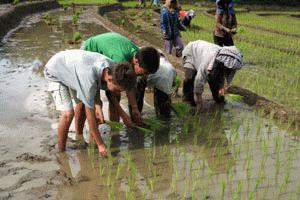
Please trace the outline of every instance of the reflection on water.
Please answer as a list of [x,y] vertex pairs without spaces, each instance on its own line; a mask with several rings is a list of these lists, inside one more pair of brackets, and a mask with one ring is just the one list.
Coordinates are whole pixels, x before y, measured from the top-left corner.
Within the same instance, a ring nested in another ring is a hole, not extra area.
[[[74,182],[72,186],[64,188],[59,195],[63,198],[70,199],[92,198],[101,199],[204,199],[273,199],[277,197],[285,199],[291,195],[297,195],[297,189],[300,178],[297,172],[300,164],[298,160],[299,156],[298,142],[294,141],[292,135],[277,127],[271,118],[267,119],[262,118],[259,113],[253,112],[245,105],[235,102],[228,102],[224,108],[208,101],[208,106],[203,114],[197,117],[187,116],[182,119],[174,117],[167,122],[168,126],[150,135],[144,135],[143,133],[123,130],[118,133],[113,133],[110,146],[111,154],[107,159],[98,158],[97,151],[91,145],[87,151],[66,152],[63,159],[67,170]],[[89,179],[83,182],[78,181],[78,173]],[[78,158],[80,167],[71,163]],[[153,111],[148,111],[148,116],[154,115]]]
[[[64,10],[55,10],[48,13],[53,19],[54,23],[50,26],[46,24],[42,18],[41,14],[36,14],[25,19],[17,29],[6,36],[0,44],[0,120],[7,125],[15,126],[14,124],[28,116],[28,112],[35,114],[39,107],[45,107],[47,98],[45,91],[47,86],[45,81],[42,77],[43,67],[51,56],[62,50],[74,48],[78,48],[81,44],[71,45],[67,42],[72,39],[74,31],[79,31],[84,39],[92,35],[107,32],[97,21],[93,15],[93,10],[89,9],[82,9],[82,13],[79,18],[77,27],[72,25],[72,10],[62,11]],[[37,115],[47,115],[44,110]]]
[[[71,179],[71,185],[62,186],[58,198],[63,199],[203,199],[207,198],[218,199],[286,199],[291,197],[299,198],[297,191],[300,187],[299,160],[299,144],[292,134],[285,131],[275,125],[272,118],[264,119],[244,105],[236,102],[229,102],[223,107],[217,106],[213,103],[207,102],[205,110],[200,116],[194,117],[188,114],[181,119],[174,117],[170,120],[165,122],[166,126],[152,134],[144,134],[140,132],[125,129],[119,132],[112,133],[110,148],[112,154],[107,159],[99,158],[96,148],[91,144],[87,150],[71,150],[57,155],[62,171]],[[1,98],[13,96],[8,102],[17,101],[16,106],[22,103],[24,94],[17,96],[18,92],[27,92],[37,84],[46,84],[43,79],[37,79],[32,76],[32,71],[38,71],[55,52],[68,48],[78,48],[80,44],[74,46],[68,44],[68,40],[72,39],[73,32],[79,30],[85,38],[105,31],[97,22],[89,10],[84,10],[80,17],[78,27],[72,26],[72,11],[66,12],[60,10],[49,13],[54,19],[54,26],[47,26],[41,19],[41,15],[33,15],[19,30],[15,32],[2,43],[0,49],[0,86],[5,85],[6,90],[0,88]],[[155,115],[153,109],[145,108],[146,117]],[[14,111],[20,111],[17,106]],[[17,81],[10,81],[15,77]]]

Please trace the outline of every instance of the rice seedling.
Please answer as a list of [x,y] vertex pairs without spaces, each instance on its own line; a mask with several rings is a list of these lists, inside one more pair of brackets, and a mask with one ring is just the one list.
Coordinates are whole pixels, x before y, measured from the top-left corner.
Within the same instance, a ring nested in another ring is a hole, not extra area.
[[254,200],[255,199],[255,195],[254,191],[251,191],[248,196],[248,200]]
[[244,101],[244,97],[236,94],[227,94],[225,95],[226,99],[233,101],[242,102]]
[[122,168],[122,163],[121,165],[120,161],[117,167],[116,174],[116,179],[119,179]]
[[164,127],[165,127],[165,124],[160,120],[155,117],[149,117],[151,118],[147,118],[143,120],[143,123],[147,125],[147,126],[150,130],[155,131],[159,130]]
[[234,200],[239,199],[241,198],[242,184],[241,180],[240,182],[239,180],[237,187],[237,188],[234,194],[233,193],[233,198]]
[[81,33],[77,31],[73,33],[73,42],[75,43],[79,43],[79,42],[82,38]]
[[224,199],[225,194],[226,184],[223,180],[220,184],[221,192],[221,199]]
[[146,135],[152,135],[154,132],[151,130],[143,127],[135,126],[136,129]]
[[182,84],[182,81],[181,76],[180,78],[177,74],[175,81],[175,82],[172,88],[172,94],[175,96],[177,96],[179,88],[180,88]]
[[182,102],[178,103],[173,103],[171,107],[171,108],[176,115],[180,118],[182,118],[186,116],[189,112],[191,110],[191,106],[187,103]]
[[107,121],[106,124],[108,124],[110,127],[112,132],[116,132],[121,130],[125,127],[124,126],[122,123],[118,122],[111,121]]
[[297,194],[299,198],[300,196],[300,183],[299,181],[297,188]]
[[99,164],[99,174],[100,176],[104,176],[105,170],[106,167],[100,163]]

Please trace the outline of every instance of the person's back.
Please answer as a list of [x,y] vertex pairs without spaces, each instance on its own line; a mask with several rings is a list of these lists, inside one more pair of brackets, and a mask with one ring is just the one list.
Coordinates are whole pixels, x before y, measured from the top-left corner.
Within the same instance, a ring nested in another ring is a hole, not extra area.
[[189,42],[187,46],[183,49],[182,57],[185,63],[190,63],[196,71],[200,70],[204,71],[205,70],[210,66],[212,65],[213,61],[213,59],[217,53],[221,48],[219,46],[209,42],[201,40],[196,40],[198,41]]
[[130,40],[124,36],[121,35],[115,32],[109,32],[107,33],[106,33],[91,37],[86,40],[84,44],[84,50],[95,52],[102,54],[108,57],[114,61],[117,62],[122,62],[124,61],[131,62],[132,58],[138,50],[139,48]]
[[92,106],[93,102],[93,96],[97,89],[102,88],[100,80],[103,69],[111,67],[112,63],[110,59],[103,55],[97,53],[80,50],[65,50],[67,51],[62,51],[54,55],[48,62],[45,67],[45,76],[48,80],[52,81],[59,82],[69,87],[77,92],[77,96],[87,105]]

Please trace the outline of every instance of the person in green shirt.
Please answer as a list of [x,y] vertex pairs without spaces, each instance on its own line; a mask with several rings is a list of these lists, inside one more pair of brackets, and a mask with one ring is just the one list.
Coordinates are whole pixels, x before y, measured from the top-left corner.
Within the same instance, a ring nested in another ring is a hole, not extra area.
[[[83,49],[88,51],[97,52],[106,56],[111,59],[115,62],[122,62],[126,61],[131,63],[136,75],[141,76],[146,76],[154,73],[158,70],[160,61],[160,56],[158,52],[155,48],[151,47],[146,47],[140,48],[134,44],[131,40],[126,37],[115,32],[106,33],[90,37],[85,41],[83,45]],[[126,92],[131,110],[132,120],[138,124],[142,121],[140,112],[137,105],[136,101],[135,90],[133,90]],[[109,114],[110,120],[119,121],[119,113],[115,112],[112,108],[114,104],[113,101],[120,100],[120,94],[115,93],[107,92],[107,95],[110,103],[109,108]],[[128,127],[132,126],[132,123],[128,116],[125,120],[123,116],[123,121]]]

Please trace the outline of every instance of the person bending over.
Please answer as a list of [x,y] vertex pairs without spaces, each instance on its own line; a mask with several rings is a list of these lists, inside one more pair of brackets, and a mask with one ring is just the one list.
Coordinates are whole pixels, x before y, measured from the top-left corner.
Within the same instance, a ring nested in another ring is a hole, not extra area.
[[[124,90],[130,90],[135,87],[136,80],[136,76],[129,63],[125,62],[114,64],[112,60],[100,54],[81,50],[66,50],[58,53],[51,57],[47,63],[44,70],[44,74],[49,83],[49,90],[53,97],[55,104],[57,110],[61,111],[58,128],[58,146],[60,151],[65,151],[68,132],[71,123],[75,114],[75,127],[77,135],[82,135],[85,119],[87,118],[90,132],[98,147],[99,153],[104,156],[108,153],[99,133],[97,126],[98,125],[97,120],[104,120],[101,106],[102,104],[100,97],[100,89],[113,92],[120,92]],[[126,113],[121,108],[118,103],[114,102],[115,108],[123,117]],[[85,112],[81,112],[78,108],[79,104],[84,104]],[[100,109],[98,114],[95,114],[95,105],[99,105]],[[72,98],[75,102],[75,111],[74,113]]]
[[229,85],[233,79],[234,75],[237,70],[241,69],[242,65],[243,57],[241,53],[235,46],[225,47],[221,47],[215,44],[200,40],[189,42],[183,51],[183,66],[185,73],[185,77],[183,87],[183,100],[190,103],[191,105],[196,106],[199,112],[203,106],[202,95],[206,81],[208,82],[213,98],[217,103],[223,103],[225,90],[224,88],[225,78],[227,79],[227,85]]

